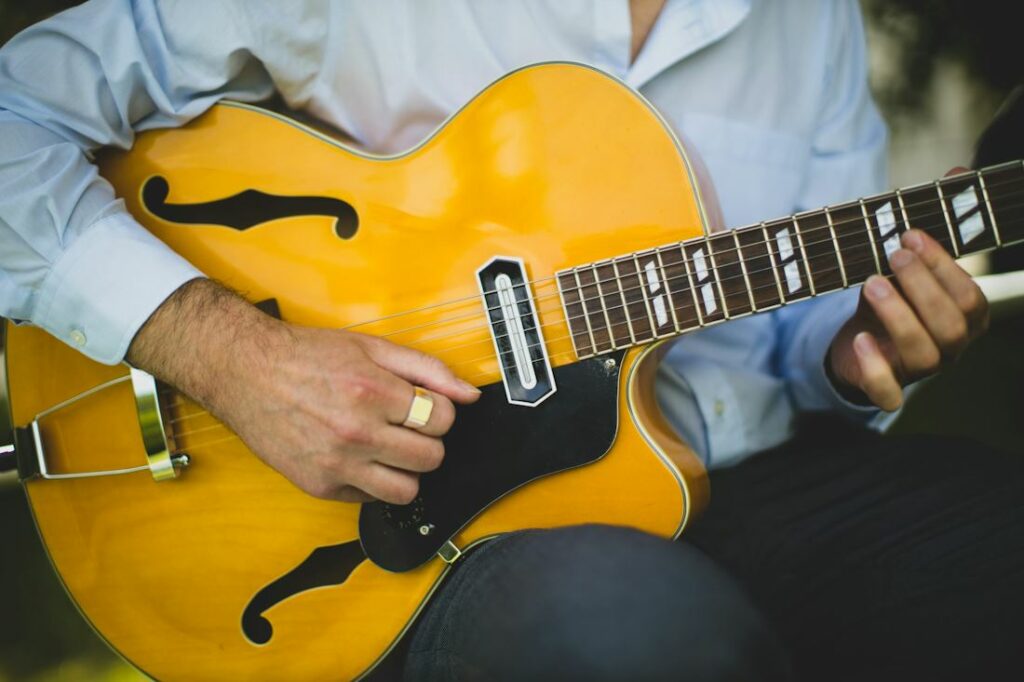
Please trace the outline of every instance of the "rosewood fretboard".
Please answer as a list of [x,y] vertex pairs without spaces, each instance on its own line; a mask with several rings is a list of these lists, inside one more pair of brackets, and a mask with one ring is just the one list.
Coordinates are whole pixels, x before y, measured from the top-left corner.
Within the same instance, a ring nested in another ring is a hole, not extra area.
[[1024,162],[1015,161],[867,198],[579,266],[557,273],[559,288],[577,356],[583,358],[668,337],[726,320],[770,309],[862,283],[872,274],[891,275],[887,257],[900,247],[900,235],[911,226],[926,232],[956,258],[1024,240]]

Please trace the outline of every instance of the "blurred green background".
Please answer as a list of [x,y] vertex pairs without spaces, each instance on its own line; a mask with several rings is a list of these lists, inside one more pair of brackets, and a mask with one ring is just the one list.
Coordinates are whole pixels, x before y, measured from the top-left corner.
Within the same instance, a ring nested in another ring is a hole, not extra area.
[[[894,187],[932,179],[954,165],[968,165],[975,140],[1009,90],[1023,81],[1024,65],[1018,50],[1017,4],[977,0],[863,0],[869,35],[872,87],[892,130],[890,169]],[[135,680],[143,677],[118,659],[90,629],[64,593],[37,538],[22,490],[9,475],[0,478],[0,680]],[[1024,313],[997,318],[989,335],[975,343],[958,365],[927,384],[916,396],[893,427],[893,431],[967,434],[1005,450],[1024,454]],[[0,45],[24,27],[75,3],[60,0],[0,1]],[[985,273],[991,266],[983,256],[968,264],[974,273]]]

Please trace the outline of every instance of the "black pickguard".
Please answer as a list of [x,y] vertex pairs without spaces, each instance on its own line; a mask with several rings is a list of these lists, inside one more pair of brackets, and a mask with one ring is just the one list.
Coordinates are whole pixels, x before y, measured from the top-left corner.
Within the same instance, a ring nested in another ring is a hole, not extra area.
[[335,232],[341,239],[348,239],[355,235],[358,225],[358,216],[350,204],[335,198],[308,196],[277,196],[250,189],[216,201],[192,204],[172,204],[166,202],[169,192],[169,185],[166,179],[160,176],[153,176],[146,181],[142,190],[142,201],[147,210],[164,221],[185,224],[209,224],[226,226],[239,230],[245,230],[269,221],[287,217],[309,215],[335,217]]
[[554,369],[557,392],[535,408],[509,404],[501,382],[482,387],[483,396],[473,405],[459,408],[455,425],[444,439],[446,454],[442,467],[421,477],[420,496],[406,507],[377,502],[363,505],[360,517],[360,537],[367,557],[384,569],[397,572],[410,570],[426,562],[461,528],[494,501],[523,484],[546,475],[596,461],[609,450],[617,433],[619,376],[624,350]]

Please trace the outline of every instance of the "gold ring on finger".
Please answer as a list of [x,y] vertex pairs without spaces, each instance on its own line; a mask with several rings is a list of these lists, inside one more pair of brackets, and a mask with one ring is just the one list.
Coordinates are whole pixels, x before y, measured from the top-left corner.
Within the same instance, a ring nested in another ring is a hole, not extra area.
[[406,418],[402,425],[409,428],[420,428],[426,425],[430,418],[434,405],[434,401],[432,396],[429,391],[418,386],[413,388],[415,392]]

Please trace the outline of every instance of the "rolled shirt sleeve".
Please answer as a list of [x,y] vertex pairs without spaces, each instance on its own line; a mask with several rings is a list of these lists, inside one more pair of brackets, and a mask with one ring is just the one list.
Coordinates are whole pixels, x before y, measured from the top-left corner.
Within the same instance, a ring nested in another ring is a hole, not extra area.
[[171,292],[202,273],[137,224],[90,161],[92,151],[107,146],[129,149],[137,132],[181,125],[224,98],[252,101],[268,97],[276,88],[293,106],[301,106],[318,74],[326,32],[327,3],[232,2],[93,0],[27,29],[0,49],[0,315],[36,324],[96,360],[110,364],[120,362],[137,330]]

